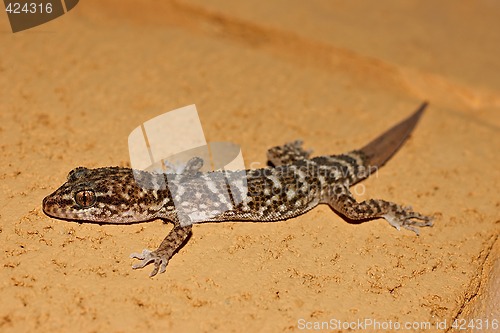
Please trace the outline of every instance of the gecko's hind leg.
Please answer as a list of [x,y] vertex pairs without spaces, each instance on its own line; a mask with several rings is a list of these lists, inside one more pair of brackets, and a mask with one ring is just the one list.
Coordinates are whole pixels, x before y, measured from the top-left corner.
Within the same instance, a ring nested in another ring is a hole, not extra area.
[[392,226],[399,230],[402,227],[412,231],[419,235],[418,227],[432,226],[432,218],[413,211],[411,207],[404,207],[394,203],[382,200],[371,199],[358,203],[350,192],[347,186],[334,186],[330,191],[328,197],[328,203],[332,208],[341,213],[348,218],[354,220],[358,220],[376,218],[382,217],[388,221]]
[[303,142],[300,140],[296,140],[296,141],[288,143],[282,146],[277,146],[270,148],[267,152],[267,157],[269,162],[276,166],[284,165],[293,163],[300,160],[308,159],[313,150],[304,150],[302,147]]
[[168,262],[173,255],[180,247],[189,236],[191,232],[192,226],[190,225],[182,227],[179,223],[175,223],[175,226],[165,238],[160,245],[155,251],[151,251],[145,248],[141,253],[132,253],[129,257],[141,260],[141,262],[132,266],[133,269],[142,268],[152,262],[154,263],[154,268],[149,277],[155,276],[158,272],[162,273],[165,272]]

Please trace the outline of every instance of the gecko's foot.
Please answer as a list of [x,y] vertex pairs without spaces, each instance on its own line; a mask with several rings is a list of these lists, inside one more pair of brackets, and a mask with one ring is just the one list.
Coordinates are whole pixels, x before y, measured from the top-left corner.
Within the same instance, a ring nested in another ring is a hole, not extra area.
[[132,266],[133,269],[143,268],[150,263],[154,261],[154,270],[150,273],[150,277],[155,276],[158,272],[164,273],[169,260],[166,255],[160,255],[155,251],[151,251],[147,249],[143,249],[142,253],[132,253],[129,257],[141,260],[141,262]]
[[388,213],[383,216],[390,224],[398,230],[402,227],[409,230],[414,232],[419,236],[419,227],[433,226],[433,218],[413,211],[411,207],[405,207],[393,212]]
[[292,142],[287,143],[281,146],[276,146],[271,148],[267,151],[267,155],[268,161],[272,163],[275,166],[290,164],[300,160],[307,159],[311,156],[312,150],[305,150],[302,148],[303,140],[297,140]]

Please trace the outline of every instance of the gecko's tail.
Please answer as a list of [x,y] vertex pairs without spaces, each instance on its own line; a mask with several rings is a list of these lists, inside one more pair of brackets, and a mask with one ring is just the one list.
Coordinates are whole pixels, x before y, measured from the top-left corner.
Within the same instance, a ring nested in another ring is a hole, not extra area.
[[397,151],[409,136],[415,127],[418,121],[428,104],[427,102],[424,102],[413,114],[390,129],[381,135],[359,150],[368,158],[367,164],[369,165],[371,170],[381,167]]

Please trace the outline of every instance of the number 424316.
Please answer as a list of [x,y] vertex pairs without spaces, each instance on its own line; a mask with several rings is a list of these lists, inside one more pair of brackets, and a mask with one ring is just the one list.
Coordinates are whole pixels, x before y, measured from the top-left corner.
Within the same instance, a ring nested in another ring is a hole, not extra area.
[[457,319],[453,321],[452,328],[456,330],[481,330],[485,329],[487,330],[491,329],[496,330],[499,328],[499,320],[497,319],[490,320],[486,319],[473,319],[469,320],[463,319]]
[[6,12],[10,14],[19,14],[23,13],[28,14],[33,14],[38,13],[40,14],[45,13],[49,14],[52,13],[52,5],[50,2],[45,4],[41,3],[27,3],[9,2],[6,8]]

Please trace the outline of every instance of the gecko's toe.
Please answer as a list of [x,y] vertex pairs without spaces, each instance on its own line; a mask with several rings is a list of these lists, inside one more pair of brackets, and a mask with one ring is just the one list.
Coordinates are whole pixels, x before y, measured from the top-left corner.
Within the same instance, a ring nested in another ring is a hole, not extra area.
[[163,273],[166,271],[166,267],[168,263],[168,259],[166,257],[159,254],[155,251],[151,251],[147,249],[143,249],[142,253],[132,253],[129,257],[141,260],[138,264],[134,264],[131,268],[136,269],[143,268],[147,265],[152,262],[154,262],[154,270],[150,273],[150,277],[155,276],[158,272]]
[[389,213],[383,216],[390,224],[398,230],[402,227],[408,230],[415,232],[417,236],[420,234],[419,229],[417,228],[431,226],[433,225],[433,218],[428,216],[423,215],[417,212],[412,211],[410,207],[406,207],[402,210],[394,213]]
[[419,216],[417,221],[417,218],[411,218],[405,219],[402,225],[405,229],[415,232],[418,237],[420,234],[418,227],[424,227],[431,226],[433,225],[431,217],[423,216]]

